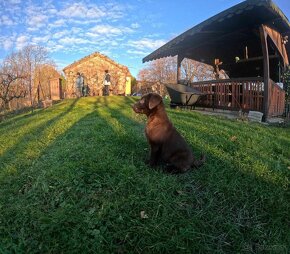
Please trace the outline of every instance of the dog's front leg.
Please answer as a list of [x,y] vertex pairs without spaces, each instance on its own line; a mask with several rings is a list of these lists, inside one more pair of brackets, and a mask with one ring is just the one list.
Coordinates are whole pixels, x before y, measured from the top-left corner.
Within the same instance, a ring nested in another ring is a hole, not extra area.
[[151,150],[149,164],[151,166],[156,166],[159,160],[160,148],[158,145],[152,144],[151,145]]

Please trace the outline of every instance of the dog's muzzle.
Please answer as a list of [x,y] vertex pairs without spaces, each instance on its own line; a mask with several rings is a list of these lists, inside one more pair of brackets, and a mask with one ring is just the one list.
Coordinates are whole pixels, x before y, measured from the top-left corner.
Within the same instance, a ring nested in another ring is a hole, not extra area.
[[135,103],[133,106],[132,104],[132,109],[133,109],[135,113],[143,113],[143,110],[139,108],[138,107]]

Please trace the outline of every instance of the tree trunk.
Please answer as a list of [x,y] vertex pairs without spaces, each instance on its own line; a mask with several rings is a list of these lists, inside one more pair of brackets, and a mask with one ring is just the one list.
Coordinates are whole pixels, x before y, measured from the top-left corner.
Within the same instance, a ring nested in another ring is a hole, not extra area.
[[10,111],[11,108],[10,101],[4,101],[4,110],[6,110]]

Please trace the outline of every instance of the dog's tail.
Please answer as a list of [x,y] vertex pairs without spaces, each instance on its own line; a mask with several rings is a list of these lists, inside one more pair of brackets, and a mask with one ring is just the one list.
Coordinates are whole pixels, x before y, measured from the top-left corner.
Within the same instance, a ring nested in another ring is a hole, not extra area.
[[206,156],[203,154],[202,154],[200,159],[198,160],[194,160],[193,165],[195,168],[198,168],[204,164],[206,160]]

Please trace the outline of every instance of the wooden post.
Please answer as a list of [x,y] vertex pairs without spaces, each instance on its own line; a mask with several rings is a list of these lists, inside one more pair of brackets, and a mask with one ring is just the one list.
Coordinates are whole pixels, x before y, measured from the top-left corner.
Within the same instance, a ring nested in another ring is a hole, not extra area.
[[51,94],[51,83],[49,78],[48,82],[49,92],[49,99],[51,100],[52,95]]
[[264,25],[263,24],[260,28],[260,33],[261,43],[263,55],[263,70],[264,90],[264,94],[263,107],[264,119],[262,120],[266,121],[269,115],[270,98],[269,97],[270,77],[269,62],[269,58],[267,40],[267,33],[266,33]]
[[38,107],[40,104],[40,82],[37,87],[37,93]]
[[185,57],[183,57],[179,55],[177,55],[177,83],[178,85],[181,75],[181,63],[184,58]]

